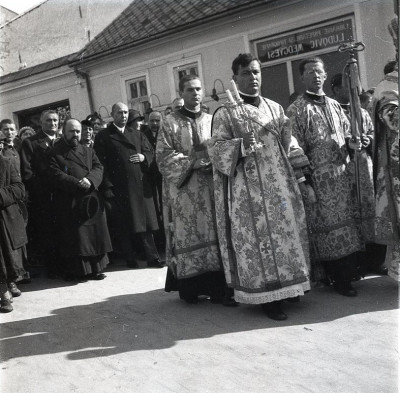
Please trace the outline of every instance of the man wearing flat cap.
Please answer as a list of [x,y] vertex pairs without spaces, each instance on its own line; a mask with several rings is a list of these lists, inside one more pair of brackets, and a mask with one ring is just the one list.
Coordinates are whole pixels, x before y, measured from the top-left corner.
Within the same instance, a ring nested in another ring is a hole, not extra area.
[[[137,110],[128,111],[128,107],[122,103],[117,103],[113,105],[111,114],[114,120],[106,129],[99,132],[95,139],[94,148],[100,160],[104,166],[104,176],[101,188],[110,208],[110,228],[114,250],[123,255],[126,259],[128,267],[138,268],[137,251],[141,244],[146,256],[147,266],[152,267],[163,267],[154,243],[152,232],[158,229],[157,219],[150,186],[143,178],[153,159],[153,150],[148,140],[140,131],[140,127],[144,118]],[[131,127],[127,127],[128,119],[128,114]]]
[[53,187],[53,198],[56,226],[57,247],[61,262],[64,278],[69,281],[87,279],[101,280],[106,277],[102,272],[108,263],[107,253],[112,251],[111,242],[108,230],[103,199],[98,190],[103,178],[103,167],[93,149],[80,144],[82,127],[79,121],[75,119],[69,119],[64,123],[62,137],[55,145],[50,154],[48,175],[49,181]]

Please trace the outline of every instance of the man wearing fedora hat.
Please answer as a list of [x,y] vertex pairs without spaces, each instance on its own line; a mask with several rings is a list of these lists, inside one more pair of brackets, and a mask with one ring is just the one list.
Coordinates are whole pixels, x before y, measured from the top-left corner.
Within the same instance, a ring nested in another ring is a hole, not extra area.
[[138,246],[142,246],[146,256],[147,266],[152,267],[163,267],[155,245],[152,232],[158,229],[157,219],[150,186],[144,177],[153,159],[153,149],[144,134],[140,132],[140,127],[144,119],[140,112],[133,110],[128,111],[128,107],[122,103],[117,103],[113,105],[111,114],[114,120],[106,129],[99,132],[95,139],[94,148],[100,160],[104,166],[104,176],[102,184],[102,191],[110,207],[109,212],[110,229],[114,250],[123,255],[126,259],[128,267],[138,268],[137,253]]
[[81,137],[82,126],[77,119],[69,119],[64,123],[62,137],[50,153],[49,170],[49,180],[53,187],[53,195],[55,218],[56,223],[57,247],[65,280],[84,279],[88,278],[98,280],[105,279],[105,274],[101,273],[108,263],[107,253],[112,251],[111,242],[108,230],[103,199],[98,190],[103,177],[103,167],[92,148],[79,144]]

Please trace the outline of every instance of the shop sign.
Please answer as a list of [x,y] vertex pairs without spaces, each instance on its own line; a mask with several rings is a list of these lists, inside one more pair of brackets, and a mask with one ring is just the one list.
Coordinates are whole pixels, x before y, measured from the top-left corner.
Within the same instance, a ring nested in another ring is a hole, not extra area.
[[331,24],[309,29],[286,35],[258,42],[256,46],[258,57],[262,63],[273,61],[296,55],[309,53],[314,51],[332,47],[336,47],[354,37],[352,27],[352,23],[351,19],[345,19]]

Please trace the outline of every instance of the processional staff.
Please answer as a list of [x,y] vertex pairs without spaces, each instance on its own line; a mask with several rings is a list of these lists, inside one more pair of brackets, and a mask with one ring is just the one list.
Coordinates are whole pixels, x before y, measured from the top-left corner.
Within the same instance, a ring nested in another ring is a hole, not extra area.
[[[344,68],[342,76],[342,85],[348,87],[349,95],[351,131],[353,142],[360,141],[363,132],[362,123],[362,114],[359,96],[362,92],[362,89],[360,81],[357,61],[355,57],[355,53],[365,50],[365,45],[361,42],[356,42],[350,37],[349,42],[341,44],[338,48],[338,52],[349,52],[349,57]],[[357,199],[359,210],[361,213],[361,188],[359,168],[359,151],[355,150],[354,162],[355,164],[355,176]]]

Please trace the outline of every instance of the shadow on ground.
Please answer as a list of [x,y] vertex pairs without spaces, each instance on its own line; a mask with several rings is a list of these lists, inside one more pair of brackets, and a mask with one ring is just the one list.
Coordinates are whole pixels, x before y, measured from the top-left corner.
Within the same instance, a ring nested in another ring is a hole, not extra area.
[[[78,280],[72,281],[67,281],[60,277],[55,279],[51,279],[47,278],[47,269],[43,266],[34,266],[30,268],[31,283],[21,283],[17,282],[18,287],[20,287],[23,292],[32,292],[47,289],[67,287],[72,287],[79,284],[83,282]],[[121,271],[132,270],[131,268],[127,267],[125,262],[119,258],[114,262],[109,264],[104,271],[105,274],[115,271]],[[138,264],[141,269],[147,268],[146,262],[142,259],[138,260]]]
[[237,308],[227,308],[205,300],[196,305],[188,305],[180,300],[176,293],[166,293],[161,289],[142,293],[111,297],[97,303],[56,309],[48,316],[0,324],[1,348],[1,357],[3,361],[13,358],[65,352],[68,360],[75,360],[108,356],[131,351],[160,349],[172,347],[179,341],[205,338],[223,334],[261,329],[317,324],[355,315],[397,309],[398,288],[396,283],[387,277],[371,277],[356,283],[360,295],[355,298],[348,298],[338,295],[330,288],[314,289],[298,303],[285,303],[285,310],[290,318],[283,322],[276,322],[269,319],[262,313],[259,306],[242,305]]

